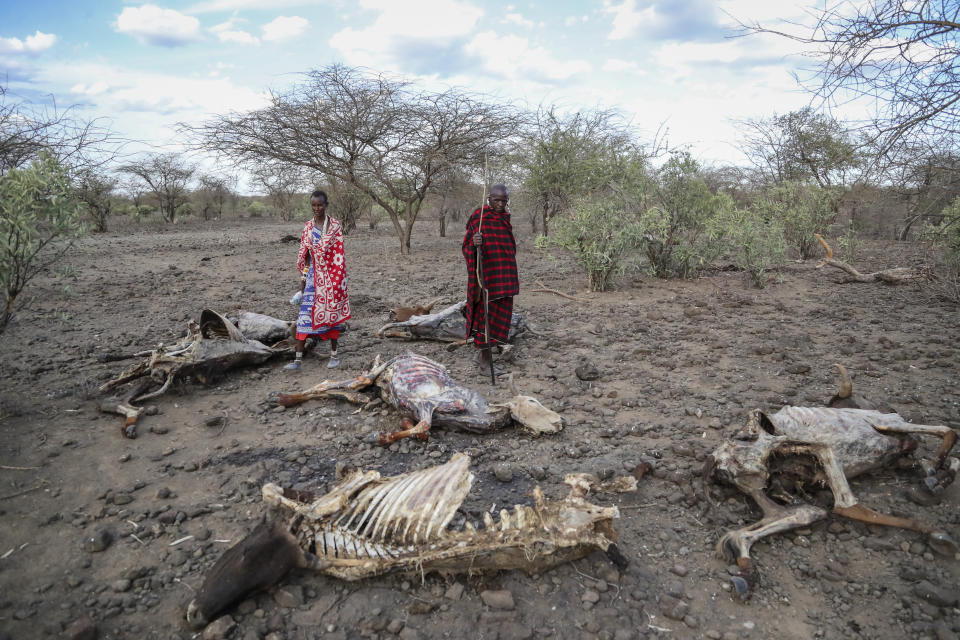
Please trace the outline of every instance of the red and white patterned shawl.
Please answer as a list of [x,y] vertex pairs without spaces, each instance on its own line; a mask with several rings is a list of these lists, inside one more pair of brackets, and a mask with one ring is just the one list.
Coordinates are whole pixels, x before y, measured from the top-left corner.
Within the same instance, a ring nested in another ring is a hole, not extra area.
[[312,242],[314,223],[313,219],[306,222],[301,238],[297,266],[301,273],[308,264],[308,254],[314,265],[313,276],[315,291],[315,300],[312,312],[312,324],[314,329],[339,325],[351,317],[349,302],[342,229],[340,223],[328,215],[326,228],[319,242]]

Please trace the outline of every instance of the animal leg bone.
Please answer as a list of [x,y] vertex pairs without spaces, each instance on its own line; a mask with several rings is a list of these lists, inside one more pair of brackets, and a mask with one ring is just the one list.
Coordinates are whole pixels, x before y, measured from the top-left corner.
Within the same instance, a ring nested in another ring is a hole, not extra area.
[[922,434],[940,436],[942,440],[941,444],[933,456],[933,463],[936,468],[941,468],[951,451],[957,440],[957,434],[951,428],[941,425],[921,425],[906,423],[895,425],[883,425],[877,424],[873,425],[876,430],[887,433]]
[[741,598],[746,599],[749,595],[750,588],[757,582],[757,574],[750,553],[751,546],[761,538],[784,531],[805,526],[825,518],[827,514],[826,510],[813,505],[801,505],[786,507],[774,502],[763,493],[762,489],[751,489],[747,492],[754,499],[764,512],[764,516],[760,521],[739,529],[728,532],[717,542],[717,553],[729,562],[735,561],[740,571],[740,583],[734,579],[734,587]]
[[404,429],[402,430],[390,433],[375,433],[370,435],[366,441],[383,446],[391,444],[401,439],[409,437],[415,437],[420,440],[424,441],[428,439],[428,433],[431,427],[429,416],[414,425],[410,419],[404,419],[403,423]]
[[334,381],[326,380],[303,392],[295,393],[277,394],[276,399],[277,404],[287,407],[292,407],[312,399],[324,397],[341,397],[352,402],[364,403],[369,402],[370,398],[356,392],[372,385],[376,376],[370,372],[349,380],[341,381]]
[[825,445],[810,445],[811,452],[818,457],[824,469],[828,483],[834,495],[834,512],[844,517],[868,523],[902,528],[926,534],[933,548],[949,554],[955,553],[959,548],[948,534],[936,531],[930,524],[909,518],[903,518],[879,513],[858,503],[850,488],[842,467],[837,461],[832,449]]

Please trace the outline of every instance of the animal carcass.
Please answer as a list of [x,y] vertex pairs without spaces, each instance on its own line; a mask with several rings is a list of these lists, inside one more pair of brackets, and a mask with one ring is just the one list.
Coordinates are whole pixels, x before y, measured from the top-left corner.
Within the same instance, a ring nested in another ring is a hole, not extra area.
[[501,510],[498,523],[485,511],[482,529],[467,521],[459,530],[449,526],[472,484],[468,455],[455,454],[446,464],[385,479],[378,472],[357,470],[347,474],[328,494],[318,497],[268,484],[262,490],[264,501],[282,508],[290,516],[286,523],[263,524],[223,555],[211,569],[185,617],[192,627],[201,628],[256,589],[270,586],[295,567],[313,569],[344,580],[357,580],[392,572],[473,572],[519,568],[534,574],[600,549],[623,568],[627,561],[616,548],[612,520],[619,517],[617,507],[599,507],[585,500],[591,486],[584,473],[566,477],[570,495],[558,501],[546,499],[538,486],[533,492],[533,506],[516,505],[513,511]]
[[[734,578],[734,586],[741,597],[747,597],[757,576],[750,554],[751,545],[765,536],[808,525],[826,517],[827,511],[821,507],[801,502],[790,493],[806,484],[827,486],[833,493],[833,513],[872,524],[900,527],[924,533],[934,548],[953,553],[958,548],[950,536],[921,521],[878,513],[859,503],[849,487],[848,479],[876,469],[894,464],[918,445],[912,436],[926,434],[941,438],[941,444],[928,465],[927,486],[937,491],[954,480],[960,461],[948,457],[957,435],[947,426],[910,424],[897,414],[854,408],[812,408],[788,406],[770,415],[756,409],[750,413],[745,427],[717,448],[707,460],[704,470],[705,483],[711,476],[731,484],[750,496],[763,512],[763,519],[753,524],[727,533],[718,541],[717,552],[730,562],[736,561],[741,575]],[[849,396],[849,388],[834,398]]]
[[[463,342],[466,337],[466,328],[464,310],[467,302],[461,301],[432,314],[411,316],[407,321],[387,323],[376,332],[376,337],[385,337],[405,339],[426,339],[444,342]],[[512,315],[508,339],[511,343],[515,337],[530,330],[521,313],[514,311]]]
[[535,433],[557,433],[562,427],[562,418],[531,397],[515,394],[509,402],[489,404],[479,393],[456,383],[443,366],[425,357],[408,352],[381,363],[377,358],[370,370],[353,379],[342,381],[325,381],[301,393],[280,394],[275,397],[278,404],[288,407],[319,397],[341,397],[356,403],[368,403],[374,399],[360,392],[365,388],[376,387],[382,400],[394,407],[412,415],[419,421],[415,425],[407,419],[404,430],[386,434],[374,434],[370,440],[382,445],[389,444],[405,437],[415,436],[425,441],[432,424],[479,433],[484,433],[506,426],[513,418]]
[[201,314],[200,323],[190,322],[187,335],[172,346],[160,345],[155,349],[133,355],[143,358],[140,362],[124,370],[121,375],[99,387],[99,393],[107,393],[129,382],[138,382],[127,394],[103,399],[98,404],[101,411],[123,414],[127,418],[122,428],[123,436],[136,438],[136,421],[144,409],[133,404],[164,394],[175,380],[190,377],[204,384],[232,368],[262,363],[275,355],[287,351],[286,347],[271,348],[257,340],[245,338],[241,331],[223,316],[211,310],[204,310]]

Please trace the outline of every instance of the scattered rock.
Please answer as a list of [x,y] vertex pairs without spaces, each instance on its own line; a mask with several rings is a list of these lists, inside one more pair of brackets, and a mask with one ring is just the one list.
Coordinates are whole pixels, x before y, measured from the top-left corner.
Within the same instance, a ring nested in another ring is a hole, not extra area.
[[501,482],[508,482],[512,481],[514,473],[513,466],[508,463],[498,463],[493,466],[492,471],[497,480]]
[[170,428],[165,425],[157,424],[152,424],[149,429],[152,433],[159,435],[167,434]]
[[301,606],[304,602],[303,588],[298,585],[285,585],[274,591],[274,599],[277,604],[282,607],[293,608]]
[[954,607],[958,602],[958,591],[943,588],[925,580],[914,586],[913,593],[924,601],[939,607]]
[[665,594],[661,596],[659,604],[661,612],[664,616],[675,620],[682,621],[688,614],[690,609],[689,604],[682,600],[673,596]]
[[83,541],[83,546],[84,550],[90,553],[96,553],[104,551],[109,547],[113,540],[113,533],[108,527],[99,527]]
[[581,359],[579,364],[575,369],[575,374],[577,378],[583,381],[592,381],[597,380],[600,376],[599,369],[591,362],[585,359]]
[[481,600],[488,606],[493,609],[506,610],[514,610],[515,606],[514,600],[512,594],[509,590],[485,590],[480,593]]
[[97,630],[95,625],[91,619],[85,616],[74,621],[67,626],[63,633],[64,640],[94,640],[97,635]]
[[446,591],[443,596],[447,599],[455,601],[460,600],[464,592],[465,588],[463,584],[459,582],[454,582]]
[[203,640],[225,640],[236,627],[236,623],[231,616],[225,615],[214,621],[205,628],[202,635]]

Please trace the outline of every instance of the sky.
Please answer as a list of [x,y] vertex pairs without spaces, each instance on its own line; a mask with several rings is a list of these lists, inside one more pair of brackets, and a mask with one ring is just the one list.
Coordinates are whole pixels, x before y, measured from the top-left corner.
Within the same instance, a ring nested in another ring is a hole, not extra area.
[[737,147],[737,120],[766,117],[807,106],[811,97],[798,86],[792,72],[809,63],[790,40],[766,36],[736,37],[738,20],[776,26],[784,20],[807,23],[814,4],[775,0],[635,0],[507,2],[472,0],[161,0],[156,4],[102,1],[0,0],[0,81],[15,100],[43,102],[54,96],[59,107],[71,106],[84,118],[98,118],[120,136],[135,141],[127,150],[174,151],[185,147],[174,126],[178,122],[198,123],[217,114],[250,110],[265,105],[271,91],[282,91],[301,80],[304,72],[336,63],[399,75],[431,90],[454,86],[490,94],[499,100],[526,107],[555,104],[566,110],[618,108],[646,140],[662,129],[672,145],[688,145],[694,156],[707,163],[744,163]]

